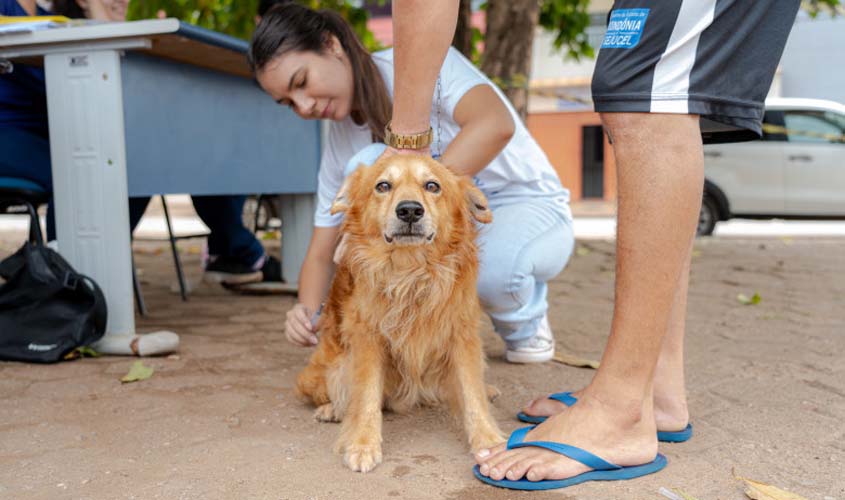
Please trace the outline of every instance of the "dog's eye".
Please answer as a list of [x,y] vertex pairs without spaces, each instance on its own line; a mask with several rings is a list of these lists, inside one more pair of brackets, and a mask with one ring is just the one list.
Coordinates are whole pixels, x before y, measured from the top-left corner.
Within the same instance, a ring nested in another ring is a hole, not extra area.
[[436,182],[432,181],[428,181],[425,185],[425,190],[431,193],[438,193],[442,190],[441,189],[440,185]]
[[375,190],[379,193],[386,193],[386,192],[390,191],[391,187],[392,187],[390,183],[385,181],[381,181],[383,182],[380,182],[376,185]]

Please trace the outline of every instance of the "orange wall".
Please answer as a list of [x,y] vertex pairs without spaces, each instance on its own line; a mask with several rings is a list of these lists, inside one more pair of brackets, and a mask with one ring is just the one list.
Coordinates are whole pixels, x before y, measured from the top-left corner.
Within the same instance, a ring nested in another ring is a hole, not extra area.
[[[552,112],[530,114],[527,119],[527,128],[544,151],[557,172],[563,185],[570,190],[572,201],[580,200],[582,195],[582,170],[583,146],[582,127],[602,125],[598,113],[592,112]],[[616,186],[615,163],[612,154],[612,149],[605,138],[604,200],[612,200],[616,199]]]

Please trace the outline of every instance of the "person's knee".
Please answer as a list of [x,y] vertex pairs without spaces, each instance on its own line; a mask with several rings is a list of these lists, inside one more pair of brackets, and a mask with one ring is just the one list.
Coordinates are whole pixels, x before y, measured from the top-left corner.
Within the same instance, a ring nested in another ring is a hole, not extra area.
[[633,113],[605,112],[600,115],[605,130],[611,143],[627,140],[641,140],[651,143],[657,140],[670,140],[682,131],[688,130],[692,137],[700,137],[699,120],[698,115],[655,113]]
[[479,276],[478,285],[478,295],[483,308],[489,312],[500,312],[518,309],[529,302],[533,289],[534,279],[532,275],[516,270],[512,272],[504,272],[500,269],[494,269],[487,272],[482,271]]

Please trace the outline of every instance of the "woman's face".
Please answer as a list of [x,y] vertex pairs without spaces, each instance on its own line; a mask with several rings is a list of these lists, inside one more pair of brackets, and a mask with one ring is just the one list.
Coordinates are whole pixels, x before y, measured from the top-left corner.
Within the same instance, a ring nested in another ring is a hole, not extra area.
[[125,21],[129,0],[77,0],[77,2],[86,14],[87,18],[102,21]]
[[323,54],[309,51],[289,51],[271,61],[256,76],[261,87],[278,103],[289,107],[301,117],[305,119],[325,119],[341,121],[350,115],[354,90],[352,70],[349,60],[336,37],[332,36],[331,42]]

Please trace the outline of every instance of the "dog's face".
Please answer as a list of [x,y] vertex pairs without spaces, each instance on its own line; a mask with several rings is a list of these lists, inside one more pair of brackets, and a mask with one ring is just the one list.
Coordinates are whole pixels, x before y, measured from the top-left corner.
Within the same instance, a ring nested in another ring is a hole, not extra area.
[[470,218],[486,224],[493,219],[484,196],[468,179],[458,177],[438,162],[426,156],[395,155],[378,161],[370,167],[360,167],[345,181],[332,206],[331,213],[346,212],[348,230],[366,236],[369,240],[380,238],[385,244],[395,246],[417,246],[448,241],[456,230],[463,230]]

